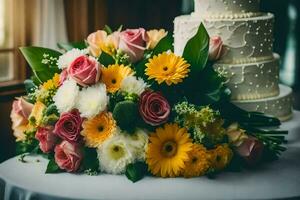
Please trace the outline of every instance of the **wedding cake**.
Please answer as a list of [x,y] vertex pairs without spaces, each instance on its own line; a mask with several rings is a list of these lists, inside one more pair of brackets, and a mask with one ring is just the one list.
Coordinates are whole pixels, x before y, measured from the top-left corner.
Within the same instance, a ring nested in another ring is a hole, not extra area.
[[174,50],[176,54],[181,55],[188,40],[195,35],[201,22],[204,24],[210,36],[221,36],[226,49],[226,53],[214,66],[215,69],[227,77],[227,85],[231,90],[231,98],[233,103],[242,108],[249,111],[256,111],[261,112],[275,116],[282,120],[288,120],[292,115],[292,92],[291,88],[279,84],[279,70],[280,56],[273,52],[273,35],[274,15],[270,13],[263,13],[259,11],[260,0],[195,0],[195,10],[192,14],[176,17],[174,23]]

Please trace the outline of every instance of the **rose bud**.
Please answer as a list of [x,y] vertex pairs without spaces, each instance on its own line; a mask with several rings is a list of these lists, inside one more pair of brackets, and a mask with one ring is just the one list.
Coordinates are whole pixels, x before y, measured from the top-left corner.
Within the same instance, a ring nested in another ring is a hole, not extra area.
[[166,98],[161,95],[160,93],[156,92],[148,91],[144,91],[141,95],[139,103],[139,112],[141,116],[146,123],[151,125],[153,126],[157,126],[164,123],[168,121],[168,118],[170,114],[170,106]]
[[120,33],[119,49],[128,55],[131,62],[136,62],[142,59],[144,52],[146,49],[146,44],[148,40],[148,36],[146,32],[143,28],[138,28],[140,29],[128,29]]
[[226,50],[223,45],[223,42],[221,38],[222,37],[216,36],[210,38],[209,53],[209,60],[213,61],[218,60],[225,54]]
[[82,124],[83,120],[80,116],[80,114],[78,110],[75,109],[70,112],[62,113],[59,119],[55,125],[54,133],[64,140],[66,140],[70,142],[78,142],[81,138],[80,131],[81,133],[82,128]]
[[79,169],[83,156],[83,155],[78,144],[69,143],[68,141],[63,141],[63,142],[55,147],[55,153],[54,158],[55,156],[55,161],[59,167],[59,168],[67,171],[68,172],[75,172]]
[[227,128],[226,133],[228,137],[230,143],[236,147],[240,146],[244,141],[244,140],[248,139],[248,135],[246,134],[245,130],[244,130],[240,128],[239,127],[237,123],[233,123]]
[[69,76],[73,78],[76,82],[82,86],[87,86],[95,84],[99,81],[101,70],[100,71],[101,65],[95,58],[94,58],[90,56],[90,57],[84,55],[77,58],[73,61],[68,69],[68,72]]
[[239,155],[246,161],[246,163],[252,166],[256,165],[261,159],[263,152],[264,147],[263,143],[256,138],[252,137],[247,138],[249,139],[244,140],[244,141],[236,150]]
[[39,141],[39,145],[42,152],[47,153],[51,152],[54,148],[56,144],[58,138],[57,137],[53,132],[53,127],[39,127],[36,133],[35,138]]

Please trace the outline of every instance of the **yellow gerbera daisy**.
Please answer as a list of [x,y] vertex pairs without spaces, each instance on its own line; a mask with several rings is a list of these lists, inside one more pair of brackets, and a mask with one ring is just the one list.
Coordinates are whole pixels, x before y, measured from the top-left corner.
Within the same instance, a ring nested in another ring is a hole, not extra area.
[[30,115],[29,118],[29,123],[34,126],[37,127],[41,125],[43,117],[43,113],[46,108],[46,107],[42,102],[38,101],[34,104],[34,105]]
[[184,177],[188,178],[193,177],[200,176],[204,175],[209,168],[209,155],[206,149],[203,145],[197,144],[193,144],[192,149],[192,150],[189,154],[189,159],[186,163],[186,167],[183,174],[184,176]]
[[156,132],[152,133],[149,138],[150,143],[149,143],[146,154],[146,161],[148,165],[149,169],[154,175],[164,177],[175,177],[181,175],[185,167],[185,162],[188,161],[189,157],[188,155],[192,148],[192,143],[186,128],[181,128],[176,124],[166,124],[163,128],[161,127],[156,129]]
[[106,112],[99,114],[95,117],[91,119],[84,121],[82,127],[83,125],[83,131],[82,129],[81,134],[84,138],[86,145],[90,147],[97,147],[100,145],[108,138],[112,135],[116,127],[116,123],[112,117],[111,113],[104,113]]
[[175,84],[182,82],[183,79],[188,76],[189,68],[190,65],[182,58],[178,56],[177,56],[173,53],[165,52],[157,56],[155,56],[151,59],[149,59],[149,63],[146,64],[145,74],[150,78],[147,79],[154,79],[160,84],[164,82],[168,85]]
[[108,92],[113,93],[114,93],[119,90],[122,82],[124,78],[125,78],[128,76],[133,74],[133,72],[131,68],[127,66],[115,64],[114,65],[110,65],[106,68],[102,68],[102,73],[101,80],[106,86]]
[[43,88],[41,89],[48,90],[57,89],[59,85],[59,83],[60,75],[56,73],[55,74],[52,79],[51,79],[44,83],[43,84],[41,87]]
[[224,145],[219,145],[214,149],[210,151],[210,157],[211,167],[217,170],[222,170],[227,167],[229,163],[230,163],[233,156],[233,152],[232,151],[227,144],[222,144]]

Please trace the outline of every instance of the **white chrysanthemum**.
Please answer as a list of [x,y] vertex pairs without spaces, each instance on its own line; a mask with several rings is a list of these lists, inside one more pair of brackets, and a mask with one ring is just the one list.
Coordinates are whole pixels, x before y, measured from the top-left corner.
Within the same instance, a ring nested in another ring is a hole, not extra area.
[[59,88],[53,98],[55,104],[57,108],[60,113],[67,112],[75,108],[76,103],[79,92],[79,88],[74,80],[71,79],[69,80],[64,81],[63,85],[60,87]]
[[126,168],[127,165],[134,162],[134,157],[131,152],[130,148],[124,139],[121,134],[117,134],[104,141],[104,142],[97,150],[100,169],[103,173],[104,172],[112,174],[121,174],[125,172]]
[[124,135],[124,138],[126,142],[129,146],[133,155],[134,155],[135,159],[143,161],[144,159],[145,161],[145,154],[148,144],[148,135],[145,131],[141,129],[137,129],[137,131],[133,134],[132,135],[128,134]]
[[120,91],[126,92],[130,94],[137,94],[139,97],[143,91],[144,91],[147,86],[147,85],[142,78],[138,78],[134,76],[128,76],[122,81],[120,89],[122,90]]
[[106,92],[106,87],[104,84],[100,83],[89,87],[83,88],[79,93],[78,99],[76,107],[80,112],[82,117],[91,118],[95,116],[106,109],[108,102],[109,99]]
[[75,59],[83,55],[85,55],[89,52],[87,51],[89,50],[85,49],[82,50],[75,48],[71,50],[66,52],[66,53],[60,56],[57,62],[58,66],[58,68],[63,69],[68,68]]

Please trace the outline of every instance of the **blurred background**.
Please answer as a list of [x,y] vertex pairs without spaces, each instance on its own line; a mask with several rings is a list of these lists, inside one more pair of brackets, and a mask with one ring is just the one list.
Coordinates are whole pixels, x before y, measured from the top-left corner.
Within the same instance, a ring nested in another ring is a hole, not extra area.
[[[89,33],[103,28],[107,24],[116,30],[121,24],[126,28],[144,27],[146,29],[159,28],[163,28],[171,32],[173,31],[173,20],[176,16],[189,13],[193,11],[193,0],[0,0],[0,163],[10,157],[14,156],[15,152],[14,138],[11,131],[10,112],[12,102],[15,97],[24,94],[23,81],[30,76],[30,70],[17,47],[34,45],[52,48],[56,48],[56,42],[80,41],[87,37]],[[274,13],[276,17],[275,26],[275,52],[280,53],[282,57],[281,72],[281,81],[285,84],[292,86],[294,90],[295,100],[295,108],[300,110],[300,14],[300,0],[262,0],[262,11]]]

